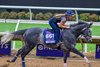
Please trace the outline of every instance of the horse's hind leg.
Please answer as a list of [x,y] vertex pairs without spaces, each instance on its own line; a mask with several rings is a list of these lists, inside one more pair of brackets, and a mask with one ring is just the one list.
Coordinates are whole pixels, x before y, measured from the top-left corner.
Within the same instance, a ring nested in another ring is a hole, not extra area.
[[[25,58],[28,53],[35,47],[35,44],[27,44],[25,47],[25,48],[21,54],[22,63],[22,67],[25,67]],[[27,45],[28,45],[28,46],[27,47]]]
[[23,46],[22,48],[18,50],[17,54],[15,55],[11,61],[11,62],[15,62],[17,58],[23,51],[25,47]]

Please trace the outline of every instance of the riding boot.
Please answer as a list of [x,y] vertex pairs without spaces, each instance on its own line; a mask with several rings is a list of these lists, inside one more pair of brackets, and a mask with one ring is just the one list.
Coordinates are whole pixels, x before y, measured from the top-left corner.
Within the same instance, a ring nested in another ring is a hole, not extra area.
[[63,42],[58,42],[57,45],[57,49],[60,50],[61,48],[61,44],[62,46]]

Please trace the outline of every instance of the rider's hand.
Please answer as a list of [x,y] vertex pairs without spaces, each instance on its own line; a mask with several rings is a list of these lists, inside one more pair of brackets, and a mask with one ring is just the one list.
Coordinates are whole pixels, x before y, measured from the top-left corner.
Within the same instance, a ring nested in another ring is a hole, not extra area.
[[70,28],[70,25],[66,25],[66,28]]

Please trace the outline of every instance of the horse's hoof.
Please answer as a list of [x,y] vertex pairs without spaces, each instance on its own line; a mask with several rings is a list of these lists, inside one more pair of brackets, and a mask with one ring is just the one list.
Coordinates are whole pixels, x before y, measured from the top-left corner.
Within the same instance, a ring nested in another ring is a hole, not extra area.
[[12,62],[9,60],[7,60],[7,62]]
[[13,63],[13,61],[9,60],[6,61],[9,63]]

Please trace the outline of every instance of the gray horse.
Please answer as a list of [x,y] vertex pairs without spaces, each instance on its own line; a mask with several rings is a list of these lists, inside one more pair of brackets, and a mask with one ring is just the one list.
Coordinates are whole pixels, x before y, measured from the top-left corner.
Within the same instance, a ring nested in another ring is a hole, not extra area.
[[[71,27],[68,29],[62,29],[62,44],[61,42],[59,46],[61,51],[62,49],[64,53],[64,67],[67,67],[67,62],[66,64],[67,60],[67,54],[69,51],[74,53],[77,54],[83,58],[84,58],[87,63],[90,63],[85,55],[79,51],[75,48],[76,42],[76,41],[80,35],[83,35],[88,43],[89,42],[92,40],[91,31],[91,29],[90,29],[92,25],[92,23],[87,23],[83,21],[80,21],[77,23],[69,26]],[[40,39],[44,38],[42,37],[41,36],[43,32],[45,30],[38,27],[35,28],[33,28],[21,30],[14,32],[11,33],[3,36],[1,39],[1,43],[4,44],[10,41],[14,38],[21,38],[21,41],[22,39],[24,45],[23,46],[22,48],[18,50],[17,54],[15,56],[10,62],[15,62],[18,56],[21,54],[22,62],[22,67],[25,67],[25,59],[24,59],[27,54],[37,45],[40,44],[45,44],[41,41],[44,41]],[[50,48],[56,49],[58,47],[53,47],[49,45]],[[48,46],[47,44],[46,46]]]

